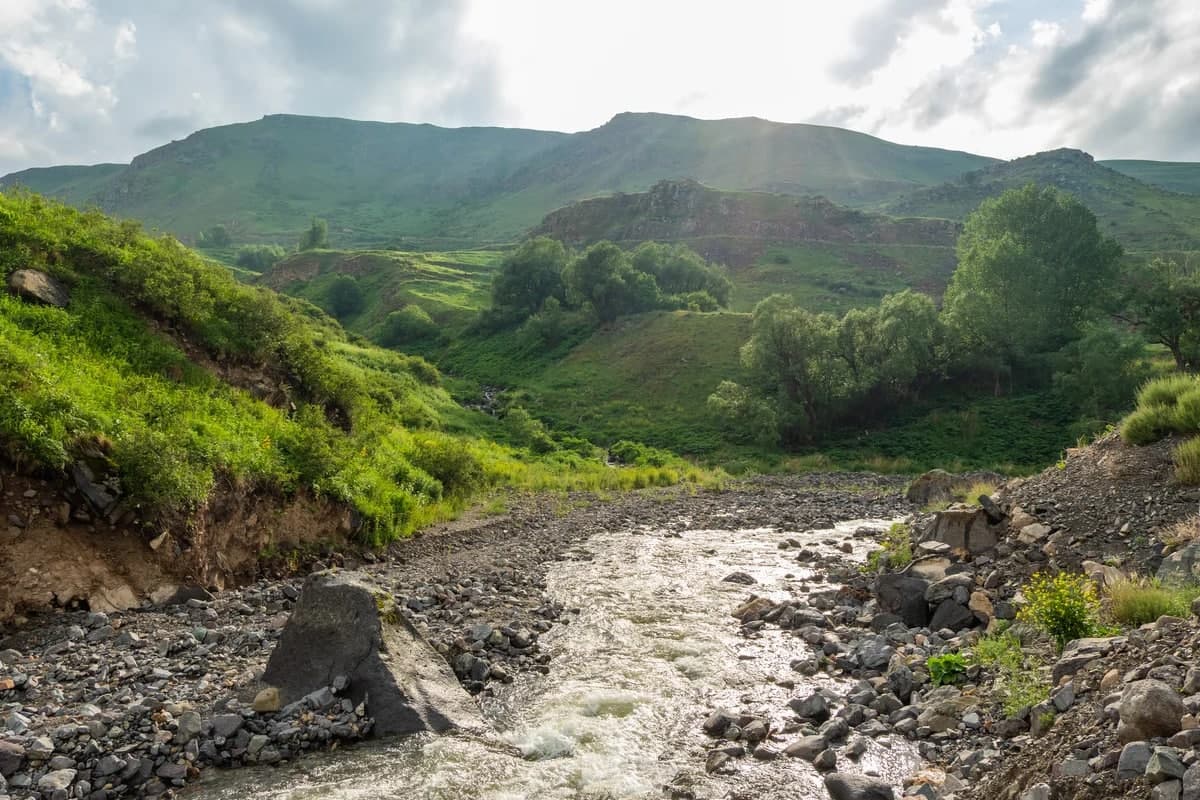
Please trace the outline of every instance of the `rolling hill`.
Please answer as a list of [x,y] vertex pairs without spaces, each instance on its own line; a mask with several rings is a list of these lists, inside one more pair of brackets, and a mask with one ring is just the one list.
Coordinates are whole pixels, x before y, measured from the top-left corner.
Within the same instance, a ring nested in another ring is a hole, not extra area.
[[1200,250],[1200,197],[1176,193],[1148,184],[1096,162],[1089,154],[1077,150],[1059,149],[1012,160],[967,173],[953,181],[920,190],[880,205],[880,210],[897,215],[963,219],[985,199],[1031,182],[1055,186],[1076,196],[1095,213],[1104,232],[1116,238],[1130,251]]
[[1107,160],[1098,162],[1102,165],[1151,185],[1171,191],[1186,194],[1200,195],[1200,163],[1192,162],[1165,162],[1141,160]]
[[878,202],[992,163],[992,159],[960,152],[899,145],[856,132],[822,126],[775,123],[753,118],[706,121],[669,115],[625,113],[594,130],[572,134],[504,128],[456,128],[282,115],[204,130],[136,157],[128,166],[60,167],[22,171],[0,178],[0,188],[22,185],[78,205],[94,204],[111,213],[140,220],[190,241],[212,224],[226,224],[237,242],[292,242],[313,215],[327,217],[336,246],[375,247],[401,242],[439,248],[516,238],[552,210],[579,199],[619,191],[643,191],[665,177],[689,177],[719,188],[827,195],[836,200],[861,204]]

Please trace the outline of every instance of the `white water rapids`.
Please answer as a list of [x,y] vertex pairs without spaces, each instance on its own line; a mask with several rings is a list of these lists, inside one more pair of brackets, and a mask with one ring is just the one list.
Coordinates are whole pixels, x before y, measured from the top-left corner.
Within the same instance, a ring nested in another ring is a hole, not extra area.
[[[861,559],[870,543],[851,534],[864,524],[882,528],[887,522],[850,521],[831,530],[800,533],[767,529],[687,530],[678,535],[653,528],[597,534],[549,569],[548,594],[569,608],[580,608],[578,616],[541,637],[543,648],[554,656],[550,675],[522,674],[483,707],[498,732],[492,740],[457,736],[413,738],[302,758],[290,765],[216,773],[187,794],[192,797],[275,800],[363,800],[379,798],[446,800],[604,799],[680,797],[776,799],[826,798],[819,774],[803,760],[783,757],[767,762],[741,757],[732,776],[709,776],[704,773],[704,754],[715,745],[699,728],[710,711],[722,707],[765,714],[779,727],[794,716],[785,703],[795,693],[809,691],[826,678],[804,678],[790,669],[789,662],[809,652],[801,640],[769,626],[759,638],[742,638],[730,613],[750,592],[780,598],[827,586],[807,581],[812,573],[777,545],[782,538],[797,538],[809,548],[830,552],[847,540]],[[918,763],[906,741],[881,737],[856,764],[839,757],[842,769],[871,769],[898,781]],[[759,582],[751,587],[721,581],[733,571],[746,571]],[[794,691],[772,683],[772,675],[795,681]],[[774,742],[780,749],[799,734]]]

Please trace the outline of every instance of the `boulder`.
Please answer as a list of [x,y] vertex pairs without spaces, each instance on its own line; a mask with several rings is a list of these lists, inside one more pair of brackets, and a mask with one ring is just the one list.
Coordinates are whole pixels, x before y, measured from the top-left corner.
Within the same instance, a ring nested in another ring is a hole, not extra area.
[[1121,751],[1117,765],[1118,777],[1122,780],[1130,780],[1143,775],[1152,755],[1152,750],[1148,743],[1143,741],[1134,741],[1126,744]]
[[1157,578],[1161,581],[1167,583],[1193,583],[1200,580],[1200,542],[1192,542],[1164,558],[1157,572]]
[[936,513],[925,533],[924,539],[944,543],[954,550],[975,554],[982,554],[995,549],[997,538],[986,513],[983,509],[973,506],[958,505]]
[[0,776],[10,777],[19,769],[26,756],[25,748],[15,742],[7,741],[0,741]]
[[1088,637],[1068,642],[1052,670],[1052,681],[1056,686],[1063,677],[1073,675],[1092,662],[1108,654],[1115,645],[1125,641],[1124,637]]
[[446,662],[399,612],[390,593],[371,585],[363,576],[325,572],[311,574],[267,664],[262,681],[278,689],[284,706],[330,685],[339,675],[349,678],[349,686],[344,695],[356,705],[365,701],[367,714],[373,718],[375,735],[393,735],[456,729],[482,729],[486,727],[477,706],[456,679]]
[[898,615],[907,627],[923,627],[928,624],[929,618],[928,606],[925,600],[925,592],[929,585],[927,581],[901,573],[882,574],[876,580],[875,591],[880,611]]
[[910,484],[906,491],[906,498],[916,505],[924,507],[934,503],[951,501],[955,489],[965,485],[962,479],[940,469],[934,469],[919,476]]
[[27,301],[60,308],[67,307],[71,298],[65,284],[47,274],[36,270],[22,269],[13,272],[8,278],[8,288],[11,293]]
[[[974,588],[975,583],[974,576],[968,573],[955,573],[929,585],[925,593],[925,600],[931,605],[936,606],[946,599],[955,598],[956,594],[960,594],[964,602]],[[956,590],[962,589],[961,593]]]
[[865,775],[835,772],[825,776],[824,781],[825,786],[832,800],[894,800],[893,787],[888,782]]
[[1123,692],[1119,705],[1120,722],[1118,732],[1120,740],[1125,742],[1169,736],[1181,730],[1181,720],[1186,711],[1182,700],[1174,689],[1161,681],[1146,678],[1129,684]]
[[1021,528],[1017,538],[1022,544],[1033,545],[1039,543],[1052,533],[1053,529],[1049,526],[1042,523],[1032,523]]
[[949,629],[955,631],[965,628],[973,627],[976,623],[976,618],[973,612],[967,607],[952,599],[946,599],[939,604],[929,623],[929,627],[933,630]]

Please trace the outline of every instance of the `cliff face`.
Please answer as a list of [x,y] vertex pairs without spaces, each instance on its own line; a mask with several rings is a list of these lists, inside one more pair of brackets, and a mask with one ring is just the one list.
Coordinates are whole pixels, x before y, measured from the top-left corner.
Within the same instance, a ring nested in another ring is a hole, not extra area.
[[775,242],[821,242],[871,244],[908,244],[954,246],[960,225],[943,219],[894,218],[845,208],[820,197],[804,198],[763,193],[718,191],[689,180],[661,181],[646,193],[614,195],[582,201],[550,213],[532,233],[554,237],[577,247],[603,239],[621,242],[652,240],[667,241],[712,237],[727,237]]

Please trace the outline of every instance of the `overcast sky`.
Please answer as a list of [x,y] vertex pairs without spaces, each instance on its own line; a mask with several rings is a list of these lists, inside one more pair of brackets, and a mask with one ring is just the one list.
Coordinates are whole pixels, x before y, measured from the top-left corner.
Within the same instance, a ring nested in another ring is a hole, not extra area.
[[454,125],[501,125],[572,131],[594,128],[621,111],[659,111],[708,118],[755,116],[786,122],[819,122],[861,130],[895,141],[960,149],[1008,158],[1058,146],[1078,146],[1102,158],[1200,159],[1200,0],[737,0],[37,0],[0,0],[0,173],[35,165],[120,161],[197,129],[281,112]]

